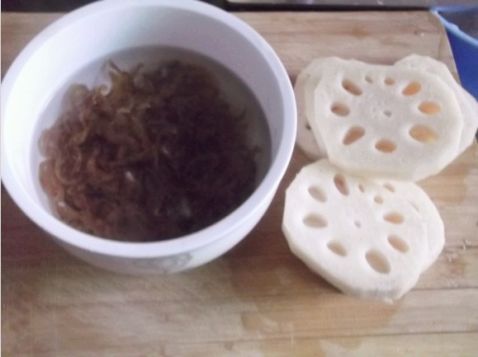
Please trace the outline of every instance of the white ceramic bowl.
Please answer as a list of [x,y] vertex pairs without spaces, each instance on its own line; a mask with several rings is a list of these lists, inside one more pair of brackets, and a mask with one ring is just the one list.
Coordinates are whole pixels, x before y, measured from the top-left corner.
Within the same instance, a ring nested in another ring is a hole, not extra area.
[[[233,15],[201,2],[164,0],[105,0],[79,9],[61,18],[36,36],[14,61],[4,79],[1,98],[2,160],[2,174],[5,187],[25,214],[72,254],[94,265],[118,272],[131,273],[160,273],[181,271],[201,265],[219,256],[231,248],[250,232],[268,208],[291,158],[296,132],[296,112],[293,92],[287,73],[277,55],[264,39],[249,26]],[[113,52],[139,46],[153,46],[157,45],[171,46],[189,49],[214,59],[236,73],[255,94],[265,114],[271,138],[271,162],[263,179],[250,197],[233,212],[215,224],[193,234],[165,241],[145,243],[120,242],[99,238],[79,231],[63,223],[52,214],[42,195],[38,179],[38,135],[47,125],[39,120],[47,105],[65,82],[86,65]]]

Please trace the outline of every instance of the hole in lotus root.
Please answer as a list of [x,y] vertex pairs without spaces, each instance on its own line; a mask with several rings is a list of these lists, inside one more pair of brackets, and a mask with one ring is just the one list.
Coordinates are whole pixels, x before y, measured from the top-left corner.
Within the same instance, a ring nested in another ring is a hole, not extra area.
[[357,126],[353,126],[348,130],[342,141],[344,145],[349,145],[355,142],[364,136],[365,132],[364,128]]
[[344,89],[348,92],[353,95],[358,96],[362,94],[362,90],[357,84],[350,80],[346,79],[345,78],[342,82],[342,85]]
[[387,77],[386,77],[384,81],[385,84],[389,86],[391,86],[395,84],[395,80],[393,78]]
[[407,243],[402,239],[396,235],[392,235],[388,236],[388,241],[393,248],[398,251],[402,253],[406,253],[409,249],[409,247]]
[[431,101],[424,101],[423,103],[422,101],[418,107],[418,108],[421,112],[427,115],[434,115],[440,112],[441,110],[441,108],[439,104],[435,102]]
[[322,216],[318,214],[308,214],[303,220],[303,222],[306,226],[314,228],[322,228],[327,226],[327,223],[326,219]]
[[343,195],[347,196],[349,193],[349,189],[346,181],[344,177],[345,176],[339,175],[341,174],[336,174],[334,177],[334,183],[338,191]]
[[377,195],[374,197],[374,201],[379,204],[382,204],[384,201],[382,197],[383,196]]
[[385,256],[380,252],[376,250],[369,250],[366,254],[366,259],[371,268],[377,272],[382,274],[386,274],[390,272],[391,268],[390,269],[390,264]]
[[384,153],[390,153],[396,150],[396,144],[392,141],[388,139],[382,139],[378,141],[377,141],[375,145],[375,148],[380,151]]
[[388,183],[384,183],[383,186],[386,189],[391,192],[395,192],[395,188],[391,183],[387,182]]
[[421,84],[418,82],[414,81],[410,83],[402,90],[402,94],[406,96],[411,96],[417,94],[421,89]]
[[389,222],[393,224],[400,224],[404,222],[404,218],[403,215],[397,212],[390,212],[383,216],[385,221]]
[[326,200],[326,196],[323,190],[319,187],[315,186],[312,186],[308,188],[308,191],[311,196],[311,197],[320,202],[325,202]]
[[336,241],[330,241],[327,245],[328,249],[337,255],[342,256],[342,257],[347,255],[347,252],[345,248],[340,242]]
[[438,135],[433,129],[428,126],[424,125],[415,125],[410,129],[409,133],[412,138],[420,142],[425,143],[431,143],[437,140],[438,139]]
[[347,116],[350,112],[350,110],[347,105],[343,104],[344,103],[334,102],[331,107],[331,111],[335,114],[339,116]]

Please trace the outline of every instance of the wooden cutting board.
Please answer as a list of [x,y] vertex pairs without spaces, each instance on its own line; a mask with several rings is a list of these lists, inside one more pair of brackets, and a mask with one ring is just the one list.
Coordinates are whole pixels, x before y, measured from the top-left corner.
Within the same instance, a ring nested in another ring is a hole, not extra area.
[[[177,275],[149,277],[127,277],[99,270],[73,258],[56,245],[21,213],[5,192],[2,197],[2,351],[5,356],[192,356],[313,356],[332,355],[393,356],[473,356],[478,352],[478,147],[476,143],[439,175],[425,181],[422,185],[437,204],[446,225],[446,247],[435,265],[423,274],[417,286],[401,300],[392,305],[371,301],[364,301],[345,296],[310,271],[290,253],[280,229],[285,188],[306,160],[299,150],[295,151],[291,164],[270,209],[252,233],[239,245],[223,257],[201,268]],[[389,64],[411,52],[439,58],[455,70],[447,38],[438,21],[427,12],[379,12],[295,13],[237,13],[271,43],[285,64],[293,81],[301,68],[315,57],[335,55]],[[6,70],[13,59],[29,39],[60,14],[4,14],[2,18],[2,71]]]

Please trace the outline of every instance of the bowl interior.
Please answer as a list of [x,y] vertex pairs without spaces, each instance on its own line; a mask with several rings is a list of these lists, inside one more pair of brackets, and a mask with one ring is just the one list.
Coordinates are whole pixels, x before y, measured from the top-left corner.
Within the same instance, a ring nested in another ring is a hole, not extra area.
[[[128,0],[124,1],[103,1],[76,11],[53,24],[33,40],[11,67],[2,91],[3,159],[11,177],[25,194],[46,209],[45,199],[41,197],[37,170],[39,158],[38,143],[39,134],[56,119],[55,115],[44,116],[45,110],[68,82],[90,64],[112,54],[138,47],[165,46],[187,49],[206,56],[223,65],[236,74],[252,91],[264,113],[270,138],[270,158],[268,168],[272,167],[278,156],[284,141],[285,121],[290,119],[288,136],[294,136],[294,118],[286,118],[286,112],[295,113],[290,105],[293,101],[285,73],[273,50],[250,28],[223,11],[196,2],[152,1],[145,0],[139,1]],[[82,83],[91,83],[98,80],[96,71],[82,73]],[[283,159],[288,163],[294,139],[290,139],[282,155],[289,156]],[[274,175],[282,176],[286,164],[282,163]],[[271,179],[275,185],[280,177]],[[271,61],[280,64],[271,66]]]

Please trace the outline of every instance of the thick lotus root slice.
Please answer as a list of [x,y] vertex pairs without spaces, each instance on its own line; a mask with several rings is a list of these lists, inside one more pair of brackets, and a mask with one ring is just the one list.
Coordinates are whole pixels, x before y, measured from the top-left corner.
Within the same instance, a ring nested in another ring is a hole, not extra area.
[[462,115],[453,91],[440,79],[433,75],[421,71],[390,66],[370,65],[356,61],[337,60],[333,66],[328,61],[314,94],[315,102],[315,116],[309,123],[316,137],[320,136],[325,146],[330,161],[349,172],[359,175],[417,181],[439,172],[456,157],[463,126]]
[[461,137],[459,145],[459,153],[461,153],[469,146],[473,143],[478,127],[478,104],[474,97],[470,94],[460,85],[457,82],[446,65],[430,57],[415,55],[411,55],[402,59],[394,64],[398,67],[409,68],[426,72],[435,75],[445,82],[454,93],[463,116],[463,128],[461,133]]
[[427,228],[428,253],[425,258],[422,270],[423,271],[427,270],[435,261],[438,257],[443,249],[445,241],[445,233],[444,224],[437,208],[425,191],[416,184],[411,182],[387,180],[376,181],[380,184],[387,190],[393,194],[405,199],[410,203],[421,217]]
[[326,57],[325,59],[317,59],[313,61],[305,68],[300,72],[295,82],[294,89],[297,106],[298,120],[297,137],[296,141],[301,150],[312,160],[326,157],[326,153],[324,145],[320,137],[315,137],[309,123],[315,112],[314,105],[315,105],[314,96],[314,92],[320,80],[320,73],[315,70],[316,67],[323,68],[324,64],[331,59]]
[[315,105],[321,105],[315,102],[314,94],[315,90],[319,83],[324,70],[326,70],[328,64],[333,65],[339,62],[344,62],[348,61],[337,57],[326,57],[315,59],[299,73],[294,86],[294,90],[296,98],[298,117],[297,140],[297,144],[310,160],[315,160],[327,157],[325,146],[320,135],[315,135],[309,123],[315,117]]
[[427,230],[418,213],[408,201],[394,194],[381,185],[364,179],[348,175],[333,166],[326,160],[321,160],[303,168],[286,191],[286,196],[283,220],[283,230],[291,250],[313,270],[345,293],[361,297],[371,297],[389,300],[399,298],[414,286],[422,270],[427,253]]

